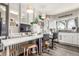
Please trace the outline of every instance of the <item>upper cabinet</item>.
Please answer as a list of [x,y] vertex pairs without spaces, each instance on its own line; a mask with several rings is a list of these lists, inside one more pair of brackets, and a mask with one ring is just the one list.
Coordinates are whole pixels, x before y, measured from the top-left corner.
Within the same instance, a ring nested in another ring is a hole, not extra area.
[[30,7],[27,3],[27,5],[25,4],[21,4],[21,21],[20,22],[25,24],[29,24],[33,21],[33,17],[34,13],[33,11],[34,11],[31,5]]

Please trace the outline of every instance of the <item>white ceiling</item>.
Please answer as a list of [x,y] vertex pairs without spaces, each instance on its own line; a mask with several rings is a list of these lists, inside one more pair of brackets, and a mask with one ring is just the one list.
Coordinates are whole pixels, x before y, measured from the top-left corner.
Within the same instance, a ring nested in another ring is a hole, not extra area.
[[[43,12],[49,15],[54,15],[64,12],[68,11],[79,8],[79,3],[24,3],[20,4],[22,5],[22,11],[26,11],[26,9],[28,5],[32,6],[33,9],[37,12]],[[13,4],[12,8],[16,8],[17,9],[16,5],[18,4],[14,5]]]

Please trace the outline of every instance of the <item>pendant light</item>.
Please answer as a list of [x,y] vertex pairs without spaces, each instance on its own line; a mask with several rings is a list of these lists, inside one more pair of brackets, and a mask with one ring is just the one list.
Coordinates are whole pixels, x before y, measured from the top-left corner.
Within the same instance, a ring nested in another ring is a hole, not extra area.
[[27,8],[27,13],[33,13],[33,9],[31,5],[28,5]]
[[42,14],[41,12],[42,19],[45,19],[46,17],[46,13],[45,6],[42,6],[42,12],[41,10]]

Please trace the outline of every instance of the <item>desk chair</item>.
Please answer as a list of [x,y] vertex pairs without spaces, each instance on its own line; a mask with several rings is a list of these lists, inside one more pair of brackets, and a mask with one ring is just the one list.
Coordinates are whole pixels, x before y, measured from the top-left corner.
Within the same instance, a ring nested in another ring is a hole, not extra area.
[[44,34],[43,39],[43,52],[48,52],[49,54],[49,48],[50,50],[49,46],[50,48],[49,36],[49,34]]

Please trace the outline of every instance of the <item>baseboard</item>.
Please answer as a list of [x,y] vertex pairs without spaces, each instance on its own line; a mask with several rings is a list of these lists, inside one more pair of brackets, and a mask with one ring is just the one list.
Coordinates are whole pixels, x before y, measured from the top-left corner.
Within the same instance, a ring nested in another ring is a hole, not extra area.
[[77,47],[79,48],[79,45],[67,43],[61,42],[57,42],[60,44],[66,45],[70,46]]

